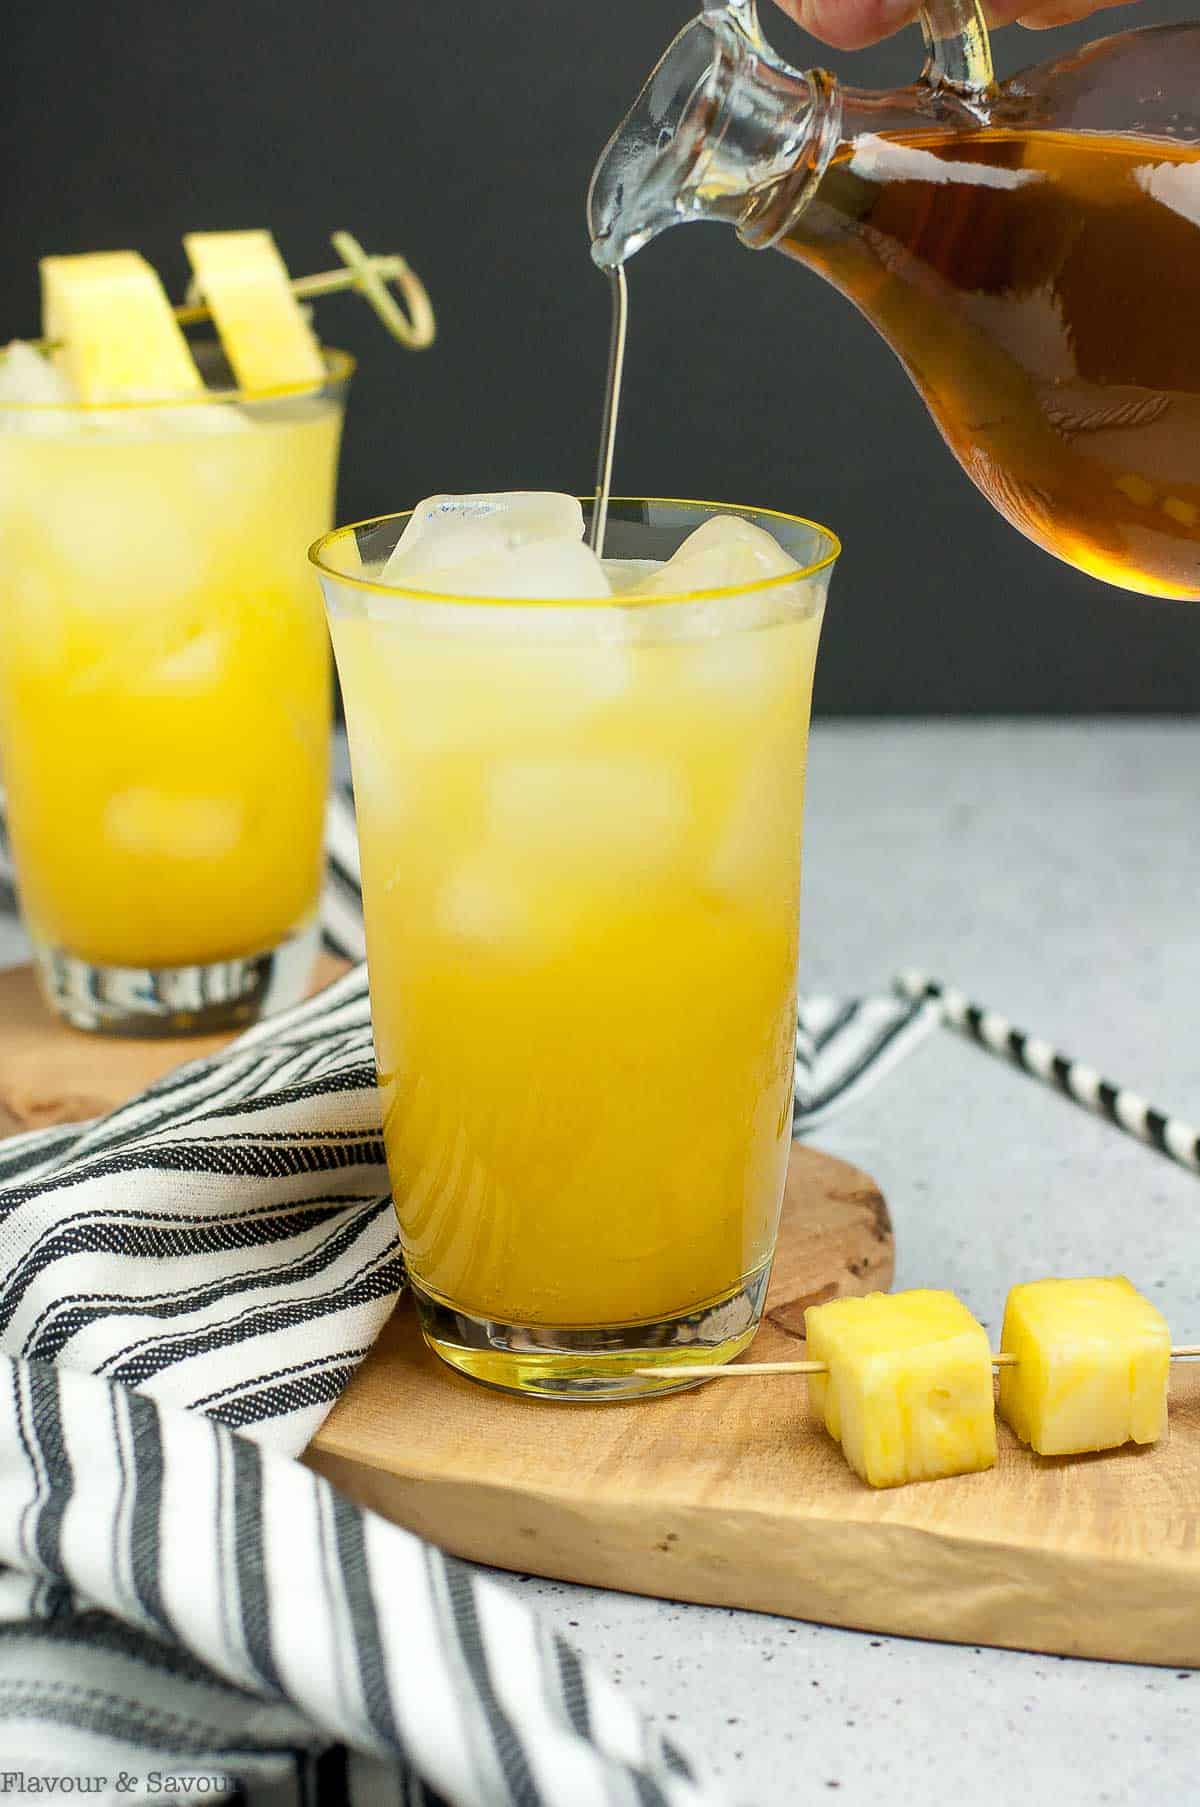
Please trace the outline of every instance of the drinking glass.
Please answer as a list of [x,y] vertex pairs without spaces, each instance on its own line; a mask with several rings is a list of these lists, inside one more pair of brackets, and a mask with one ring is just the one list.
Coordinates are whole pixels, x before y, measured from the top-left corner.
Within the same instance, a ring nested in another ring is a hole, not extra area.
[[791,1138],[802,813],[811,686],[825,594],[839,543],[824,527],[768,511],[639,498],[612,502],[605,551],[619,561],[664,560],[696,526],[724,513],[764,526],[799,563],[795,573],[686,595],[582,603],[439,597],[382,582],[379,574],[405,525],[403,514],[336,530],[311,550],[324,590],[347,716],[358,817],[371,996],[384,1133],[402,1244],[427,1343],[457,1370],[496,1387],[553,1398],[620,1398],[675,1389],[672,1365],[727,1362],[755,1335],[772,1260]]
[[99,407],[32,404],[0,406],[0,751],[21,906],[46,998],[76,1028],[148,1035],[223,1029],[296,1001],[306,988],[315,952],[331,724],[331,671],[320,593],[305,559],[305,546],[331,523],[342,415],[353,360],[330,351],[323,388],[255,394],[210,390],[195,400]]

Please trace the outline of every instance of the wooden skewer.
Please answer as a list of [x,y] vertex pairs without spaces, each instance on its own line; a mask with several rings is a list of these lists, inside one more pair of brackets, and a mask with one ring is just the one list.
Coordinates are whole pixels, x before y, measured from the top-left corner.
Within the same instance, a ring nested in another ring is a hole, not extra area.
[[[332,235],[331,242],[343,261],[342,268],[293,279],[289,285],[299,300],[310,299],[345,290],[355,290],[367,300],[391,335],[412,350],[426,349],[436,336],[436,316],[426,288],[401,255],[369,256],[351,234],[341,230]],[[209,308],[190,289],[186,303],[171,310],[181,326],[199,323],[211,317]],[[59,342],[45,339],[30,342],[40,351],[52,351]],[[390,285],[395,285],[402,295],[408,313],[390,292]]]
[[[634,1376],[661,1379],[667,1375],[677,1378],[697,1379],[767,1375],[772,1374],[809,1375],[829,1373],[827,1364],[819,1361],[714,1364],[710,1366],[690,1365],[633,1369]],[[1200,1357],[1200,1344],[1173,1346],[1169,1353],[1172,1360]],[[1008,1353],[995,1353],[991,1358],[993,1367],[1018,1365],[1018,1357]]]
[[827,1364],[817,1361],[741,1363],[708,1366],[698,1365],[671,1366],[662,1368],[641,1368],[633,1371],[635,1375],[645,1377],[661,1377],[666,1374],[672,1377],[691,1378],[704,1378],[710,1375],[725,1376],[776,1374],[823,1374],[828,1372]]
[[[357,291],[373,308],[391,335],[411,349],[427,349],[436,336],[436,317],[426,289],[401,255],[368,255],[351,233],[340,231],[333,234],[330,241],[344,261],[342,268],[292,279],[289,286],[299,300],[309,300],[350,289]],[[185,305],[172,309],[180,325],[196,324],[211,317],[207,307],[191,288]],[[407,315],[389,290],[392,283],[399,287],[409,311]]]

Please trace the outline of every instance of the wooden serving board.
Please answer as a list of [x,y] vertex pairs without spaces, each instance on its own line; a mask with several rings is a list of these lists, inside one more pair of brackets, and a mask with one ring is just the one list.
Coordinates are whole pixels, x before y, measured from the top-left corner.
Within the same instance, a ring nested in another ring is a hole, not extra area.
[[[502,1567],[681,1600],[736,1606],[874,1631],[1176,1666],[1200,1666],[1200,1367],[1178,1363],[1173,1370],[1169,1442],[1078,1459],[1038,1459],[999,1426],[1000,1464],[991,1472],[877,1494],[859,1483],[809,1415],[804,1381],[787,1377],[720,1381],[671,1397],[631,1404],[562,1405],[492,1393],[454,1374],[424,1349],[411,1305],[405,1301],[310,1447],[306,1459],[352,1497],[454,1552]],[[779,1250],[763,1325],[747,1360],[800,1357],[805,1304],[890,1283],[894,1249],[886,1205],[870,1178],[832,1158],[798,1146],[791,1164]],[[10,1129],[94,1114],[215,1041],[125,1043],[81,1035],[50,1022],[26,973],[0,976],[0,1108]]]
[[[999,1425],[999,1464],[987,1473],[876,1493],[859,1482],[809,1413],[804,1380],[790,1377],[715,1381],[687,1393],[636,1404],[561,1405],[491,1393],[452,1373],[423,1347],[414,1312],[403,1305],[307,1452],[310,1463],[353,1498],[455,1553],[496,1566],[674,1599],[745,1608],[871,1631],[1179,1667],[1200,1665],[1200,1367],[1177,1363],[1172,1375],[1171,1437],[1164,1445],[1072,1459],[1036,1458]],[[805,1300],[885,1285],[893,1257],[886,1209],[870,1179],[830,1158],[798,1146],[792,1165],[780,1247],[764,1323],[745,1360],[798,1359]]]

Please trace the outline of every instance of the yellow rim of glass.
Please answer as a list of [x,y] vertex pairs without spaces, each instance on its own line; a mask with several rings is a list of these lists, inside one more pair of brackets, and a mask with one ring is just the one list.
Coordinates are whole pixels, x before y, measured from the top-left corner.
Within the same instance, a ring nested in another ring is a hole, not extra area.
[[[637,605],[647,608],[712,599],[721,599],[760,594],[807,579],[833,564],[843,549],[839,538],[831,529],[806,517],[764,507],[683,498],[611,496],[610,506],[623,504],[692,509],[754,517],[808,528],[824,538],[826,549],[822,556],[799,568],[747,584],[667,594],[642,595],[635,591],[624,591],[612,597],[610,604],[601,598],[605,606],[625,607]],[[409,518],[412,509],[372,517],[333,529],[309,546],[308,559],[324,577],[352,588],[423,603],[542,608],[589,608],[596,603],[580,598],[516,598],[509,596],[468,596],[411,589],[340,571],[327,561],[327,552],[358,532]],[[576,498],[585,506],[594,505],[594,495]]]
[[53,414],[124,413],[237,403],[255,403],[323,393],[327,388],[348,382],[356,368],[356,360],[351,354],[335,348],[321,346],[321,353],[326,369],[325,379],[319,384],[308,380],[251,390],[234,388],[207,389],[174,398],[132,399],[97,402],[70,401],[48,402],[0,401],[0,417],[7,413]]

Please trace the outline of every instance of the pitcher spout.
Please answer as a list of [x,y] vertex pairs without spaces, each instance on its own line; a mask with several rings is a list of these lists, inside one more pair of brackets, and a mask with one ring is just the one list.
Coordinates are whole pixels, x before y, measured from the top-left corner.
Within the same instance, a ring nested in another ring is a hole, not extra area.
[[587,202],[593,259],[603,270],[618,266],[669,227],[694,220],[717,220],[733,225],[749,243],[773,242],[775,215],[794,212],[807,178],[819,174],[838,137],[839,100],[836,81],[820,72],[799,73],[777,57],[760,34],[752,0],[735,0],[735,4],[701,14],[676,37],[650,76],[637,101],[604,150],[594,172]]

